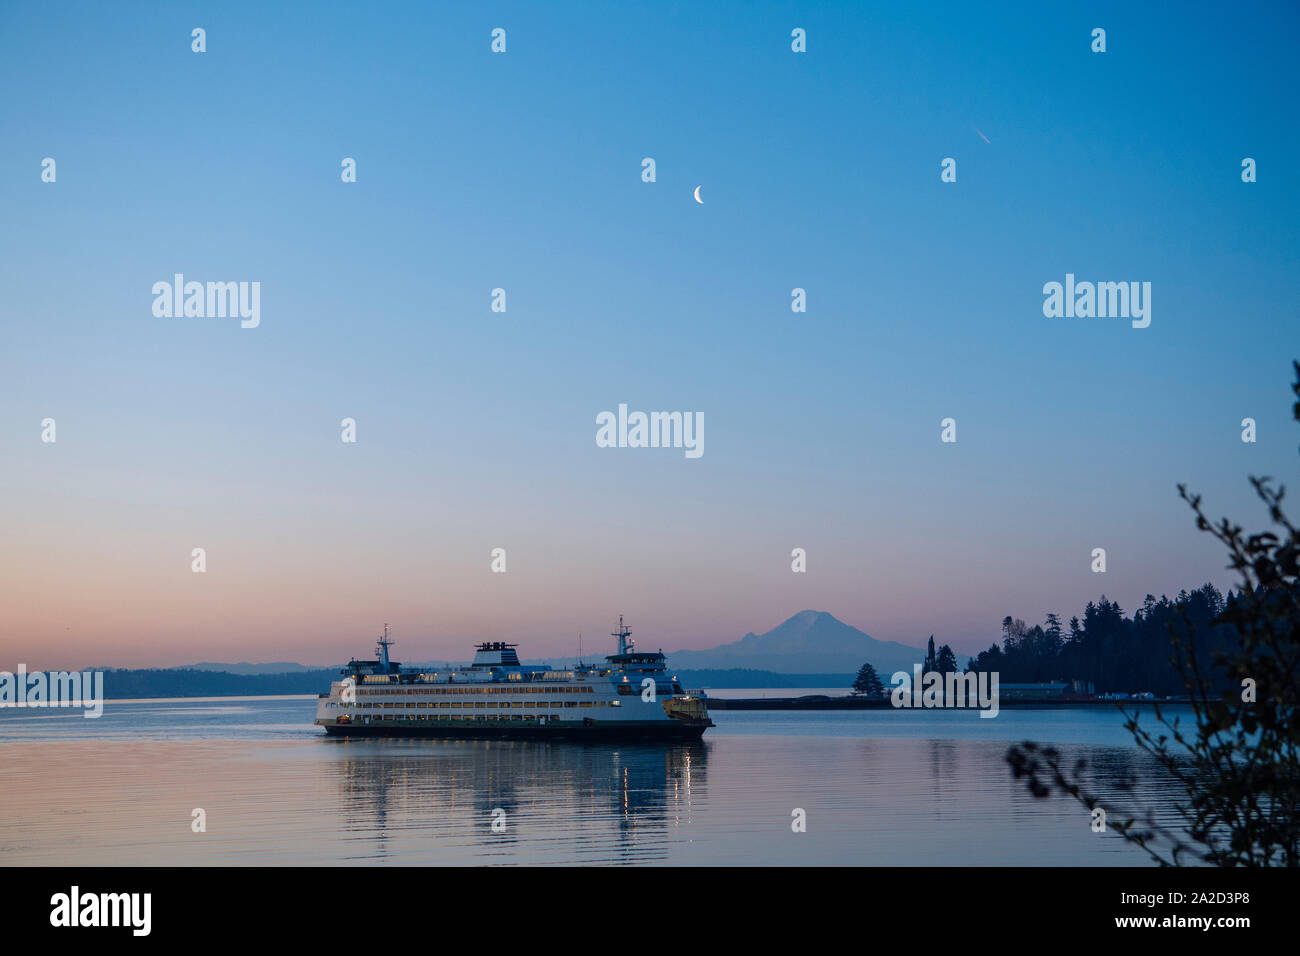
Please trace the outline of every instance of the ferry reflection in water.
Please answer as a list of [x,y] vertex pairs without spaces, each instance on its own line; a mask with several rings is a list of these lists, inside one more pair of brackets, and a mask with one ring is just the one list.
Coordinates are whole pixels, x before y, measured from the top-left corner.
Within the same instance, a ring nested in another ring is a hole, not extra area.
[[[1034,801],[1008,771],[1005,755],[1011,740],[1050,740],[1072,759],[1086,756],[1099,793],[1165,822],[1177,822],[1177,789],[1132,739],[1115,712],[1004,710],[994,722],[970,712],[852,712],[808,713],[728,712],[702,743],[627,744],[513,740],[331,738],[309,724],[316,699],[113,702],[101,720],[15,709],[0,714],[6,780],[20,781],[0,799],[0,862],[31,865],[625,864],[730,865],[1150,865],[1147,856],[1112,833],[1094,833],[1087,808],[1071,800]],[[207,833],[191,831],[191,809],[206,809]],[[807,831],[791,832],[794,808],[807,811]],[[493,830],[493,809],[504,810],[504,829]],[[1125,778],[1137,775],[1137,787],[1121,790]]]
[[344,859],[433,863],[489,862],[498,853],[504,862],[641,862],[666,859],[676,828],[690,824],[694,802],[704,803],[708,745],[700,742],[680,743],[590,744],[535,741],[467,740],[362,740],[344,738],[321,741],[335,755],[326,761],[339,792],[341,827],[350,851]]

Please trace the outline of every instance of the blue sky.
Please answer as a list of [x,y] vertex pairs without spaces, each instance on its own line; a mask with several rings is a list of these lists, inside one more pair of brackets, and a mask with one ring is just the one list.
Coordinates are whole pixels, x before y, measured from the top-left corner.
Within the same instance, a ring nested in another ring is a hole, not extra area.
[[[0,10],[0,288],[0,552],[11,587],[0,592],[0,649],[35,666],[178,663],[200,659],[338,660],[390,620],[418,658],[457,656],[469,639],[519,638],[528,653],[571,653],[578,633],[603,635],[620,610],[664,649],[711,646],[813,606],[882,638],[920,644],[931,632],[970,653],[992,641],[1002,616],[1072,615],[1103,591],[1130,610],[1146,594],[1229,581],[1219,548],[1195,530],[1174,486],[1185,480],[1247,527],[1263,525],[1246,474],[1294,475],[1297,435],[1289,420],[1290,360],[1296,353],[1295,8],[1285,4],[1137,9],[1119,3],[997,7],[830,4],[307,4],[9,5]],[[704,412],[706,453],[595,447],[595,415],[618,406]],[[262,323],[154,317],[150,287],[179,271],[191,279],[260,281]],[[1043,317],[1041,287],[1065,277],[1152,282],[1152,323]],[[808,549],[809,573],[790,573],[791,548]],[[357,445],[338,441],[342,417],[358,420]],[[506,547],[509,572],[490,574],[488,553]],[[1107,574],[1089,572],[1091,548],[1107,548]],[[957,444],[939,443],[939,421],[957,419]],[[190,548],[202,546],[210,571],[191,574]],[[1239,441],[1244,416],[1258,420],[1258,443]],[[358,182],[340,182],[341,158],[357,159]],[[1258,183],[1240,182],[1244,156],[1258,160]],[[39,442],[44,417],[58,421],[58,443]],[[507,30],[507,53],[489,52],[492,28]],[[793,287],[807,289],[808,312],[789,311]],[[492,288],[507,289],[507,313],[489,311]],[[808,53],[790,52],[792,28],[807,30]],[[952,156],[959,181],[940,183],[940,160]],[[207,29],[207,53],[190,52],[193,27]],[[642,157],[656,158],[657,183],[640,181]],[[1090,52],[1092,28],[1107,29],[1107,52]],[[57,183],[39,180],[45,156],[57,160]]]

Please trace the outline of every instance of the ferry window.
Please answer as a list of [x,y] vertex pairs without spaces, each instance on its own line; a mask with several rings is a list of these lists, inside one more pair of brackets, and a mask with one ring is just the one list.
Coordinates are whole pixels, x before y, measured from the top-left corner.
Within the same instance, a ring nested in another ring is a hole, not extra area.
[[583,701],[579,702],[578,706],[584,708],[588,708],[592,707],[592,701]]

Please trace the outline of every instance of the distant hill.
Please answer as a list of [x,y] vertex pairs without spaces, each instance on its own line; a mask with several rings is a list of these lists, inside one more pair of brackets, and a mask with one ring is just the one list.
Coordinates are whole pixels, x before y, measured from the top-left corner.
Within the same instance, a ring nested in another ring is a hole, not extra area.
[[749,633],[738,641],[706,650],[679,650],[669,655],[670,666],[692,670],[712,670],[742,668],[793,674],[824,673],[856,673],[862,664],[870,662],[886,683],[890,674],[899,670],[910,671],[913,663],[924,661],[924,650],[895,642],[880,641],[824,612],[805,609],[764,634]]
[[184,668],[180,669],[106,669],[104,673],[104,695],[106,699],[154,698],[165,697],[198,697],[312,694],[329,691],[331,681],[338,678],[338,669],[302,669],[298,671],[266,674],[240,674]]
[[[298,671],[263,674],[240,674],[191,668],[171,669],[105,669],[105,699],[124,699],[314,694],[328,691],[331,681],[339,678],[338,669],[302,669]],[[692,688],[843,687],[847,690],[853,679],[853,674],[793,674],[744,669],[698,671],[674,670],[683,686]]]
[[702,688],[706,690],[730,688],[841,688],[848,694],[857,673],[806,674],[798,673],[778,673],[770,671],[746,669],[724,669],[720,670],[674,670],[673,674],[679,678],[679,683],[686,689]]
[[[878,640],[822,611],[804,610],[762,635],[749,633],[739,641],[707,650],[681,650],[668,655],[669,666],[686,687],[847,687],[861,665],[870,661],[886,683],[894,670],[910,671],[913,663],[924,659],[923,650],[898,643]],[[287,662],[229,664],[204,662],[185,668],[131,670],[105,668],[105,694],[107,698],[299,694],[324,692],[338,676],[340,667],[322,668]],[[563,668],[572,665],[572,658],[552,658],[550,665]],[[604,653],[585,654],[588,663],[601,663]]]
[[254,664],[246,662],[233,663],[201,662],[180,669],[185,669],[246,675],[292,673],[320,669],[296,663],[286,662],[275,662],[260,664]]

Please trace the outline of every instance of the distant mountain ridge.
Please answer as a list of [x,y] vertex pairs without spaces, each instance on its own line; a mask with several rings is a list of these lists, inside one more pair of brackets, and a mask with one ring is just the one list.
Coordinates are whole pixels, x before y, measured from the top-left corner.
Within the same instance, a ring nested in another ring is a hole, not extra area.
[[925,650],[891,641],[880,641],[822,611],[803,610],[764,634],[748,633],[738,641],[706,650],[680,650],[669,655],[670,666],[683,669],[721,669],[744,668],[786,673],[856,673],[863,663],[870,663],[887,683],[889,674],[899,670],[910,671],[914,663],[924,661]]
[[189,669],[212,672],[219,672],[243,675],[255,675],[303,672],[318,669],[309,666],[290,662],[273,662],[261,664],[255,664],[247,662],[231,663],[209,662],[200,662],[189,666]]
[[[105,672],[104,699],[125,699],[289,695],[317,695],[328,688],[339,675],[339,668],[333,668],[259,674],[238,674],[225,671],[207,671],[190,667],[170,669],[123,669],[101,668]],[[795,674],[746,669],[696,671],[674,670],[684,686],[712,688],[807,688],[850,687],[853,674]]]

